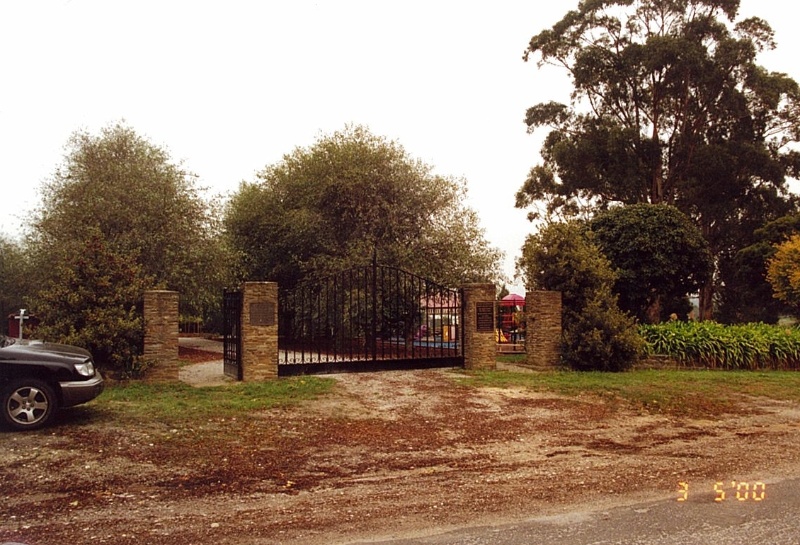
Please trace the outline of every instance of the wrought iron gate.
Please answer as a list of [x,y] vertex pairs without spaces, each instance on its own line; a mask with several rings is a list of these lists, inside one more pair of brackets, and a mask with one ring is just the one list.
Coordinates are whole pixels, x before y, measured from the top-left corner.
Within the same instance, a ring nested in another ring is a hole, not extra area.
[[241,319],[242,313],[243,295],[240,290],[224,290],[223,295],[223,337],[224,359],[224,375],[239,380],[243,379],[242,366],[241,329]]
[[462,296],[458,290],[450,289],[403,270],[374,264],[370,266],[352,269],[316,282],[303,284],[292,290],[279,292],[279,375],[344,371],[463,366]]

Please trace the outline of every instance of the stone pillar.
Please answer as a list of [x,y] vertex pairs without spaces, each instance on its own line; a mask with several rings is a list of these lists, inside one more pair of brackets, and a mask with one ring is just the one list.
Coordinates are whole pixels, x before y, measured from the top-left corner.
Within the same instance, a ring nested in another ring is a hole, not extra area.
[[496,370],[496,347],[495,330],[496,326],[495,309],[496,289],[494,284],[470,284],[462,287],[464,315],[464,360],[466,369],[483,370]]
[[274,282],[245,282],[242,286],[243,295],[241,324],[242,376],[243,381],[260,381],[278,378],[278,285]]
[[560,347],[562,331],[562,301],[561,292],[553,291],[534,291],[526,293],[526,366],[537,369],[551,369],[559,365],[561,357]]
[[145,330],[143,355],[144,359],[153,362],[154,366],[148,371],[148,378],[156,380],[178,380],[178,374],[179,300],[179,294],[173,291],[161,290],[149,290],[144,293],[144,302],[143,311]]

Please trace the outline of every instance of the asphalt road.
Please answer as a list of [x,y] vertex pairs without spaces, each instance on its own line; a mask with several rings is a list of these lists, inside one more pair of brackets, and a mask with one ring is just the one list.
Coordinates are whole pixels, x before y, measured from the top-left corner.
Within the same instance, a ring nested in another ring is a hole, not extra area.
[[753,494],[755,483],[737,484],[739,491],[729,482],[718,488],[725,492],[724,501],[714,501],[722,495],[714,490],[714,483],[691,484],[686,501],[679,502],[678,487],[673,498],[644,502],[607,509],[587,507],[549,516],[532,518],[523,522],[494,526],[468,527],[422,537],[354,542],[361,545],[520,545],[554,544],[563,545],[774,545],[800,545],[800,477],[769,481],[758,487],[755,500]]

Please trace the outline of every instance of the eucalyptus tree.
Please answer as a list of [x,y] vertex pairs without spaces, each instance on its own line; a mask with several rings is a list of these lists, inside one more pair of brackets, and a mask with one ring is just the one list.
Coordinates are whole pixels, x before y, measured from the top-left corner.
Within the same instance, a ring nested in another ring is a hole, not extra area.
[[[569,214],[614,202],[629,204],[646,202],[672,204],[692,218],[707,241],[715,258],[735,250],[736,241],[726,235],[754,203],[776,204],[786,199],[786,178],[800,172],[800,156],[790,145],[800,139],[800,94],[797,83],[786,74],[771,72],[756,63],[758,53],[776,47],[772,29],[762,18],[737,19],[739,0],[585,0],[549,29],[533,36],[523,58],[536,59],[539,66],[550,63],[568,70],[574,89],[569,104],[548,101],[529,108],[525,120],[530,132],[542,127],[551,128],[542,146],[542,163],[533,167],[517,195],[517,206],[524,208],[545,202],[547,213]],[[714,287],[710,279],[701,290],[701,317],[710,317]],[[767,211],[765,222],[784,213]]]
[[363,126],[348,126],[344,130],[320,137],[310,148],[299,147],[257,174],[256,181],[243,183],[228,203],[224,222],[231,245],[242,258],[244,274],[249,278],[275,280],[287,288],[306,278],[320,277],[352,267],[369,264],[375,254],[382,264],[399,267],[446,284],[474,281],[496,280],[499,276],[499,251],[489,245],[480,226],[477,213],[466,205],[466,186],[463,180],[434,174],[432,167],[412,157],[397,143],[375,135]]

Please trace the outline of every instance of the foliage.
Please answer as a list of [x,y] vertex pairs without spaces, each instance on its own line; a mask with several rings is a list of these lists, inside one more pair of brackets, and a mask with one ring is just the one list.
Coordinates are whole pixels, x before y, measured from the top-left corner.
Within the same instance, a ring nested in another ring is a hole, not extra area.
[[774,291],[774,297],[786,303],[795,309],[795,313],[800,310],[800,235],[793,235],[789,240],[778,245],[774,255],[768,262],[767,278]]
[[591,298],[579,312],[566,314],[563,333],[563,358],[574,370],[587,371],[595,370],[619,372],[629,369],[642,356],[643,344],[631,319],[618,308],[611,293],[605,291]]
[[649,353],[667,355],[688,366],[700,365],[714,369],[800,369],[800,329],[776,326],[758,323],[735,325],[723,325],[712,321],[696,322],[674,321],[656,325],[644,325],[640,327],[640,333],[647,343]]
[[25,308],[24,297],[28,293],[30,285],[29,278],[29,261],[23,249],[17,244],[0,236],[0,321],[0,333],[6,333],[7,324],[6,317],[13,312],[19,312],[20,308]]
[[201,197],[190,176],[172,162],[167,152],[139,136],[127,126],[116,124],[103,129],[99,136],[77,131],[70,140],[64,162],[43,187],[43,203],[37,213],[27,245],[37,272],[36,282],[41,291],[33,295],[31,306],[42,319],[41,335],[89,348],[101,365],[125,372],[141,369],[141,309],[136,309],[145,289],[170,289],[180,292],[183,313],[211,316],[219,305],[219,295],[227,277],[225,251],[209,206]]
[[180,293],[183,313],[207,316],[218,303],[220,290],[227,281],[224,249],[212,208],[201,196],[190,175],[173,163],[167,151],[153,144],[122,123],[103,128],[98,136],[80,131],[71,136],[64,162],[43,187],[43,203],[37,214],[29,244],[41,275],[40,284],[51,281],[51,273],[91,239],[100,236],[107,251],[136,262],[152,288],[176,290]]
[[64,261],[57,263],[47,282],[38,295],[37,312],[42,321],[36,335],[48,340],[85,347],[92,353],[99,367],[120,372],[126,375],[134,374],[143,367],[140,355],[144,331],[140,305],[147,282],[139,264],[132,258],[112,251],[101,234],[97,231],[94,236],[86,240],[81,247]]
[[[800,154],[789,146],[800,137],[800,87],[785,74],[770,72],[754,62],[758,53],[774,47],[772,30],[764,20],[753,18],[734,22],[740,0],[685,0],[680,2],[599,0],[581,3],[551,28],[533,36],[524,58],[538,57],[538,65],[552,64],[565,68],[573,80],[572,104],[544,103],[529,108],[526,118],[529,131],[550,127],[541,152],[543,163],[534,167],[517,195],[517,207],[527,207],[545,201],[549,213],[574,214],[582,208],[617,202],[628,204],[645,202],[673,204],[694,220],[704,236],[715,259],[734,254],[742,245],[738,225],[749,225],[754,212],[767,221],[785,212],[776,212],[787,199],[785,177],[800,172]],[[701,316],[710,316],[713,288],[710,280],[701,291]]]
[[677,310],[668,304],[687,299],[687,295],[697,292],[710,276],[713,266],[707,243],[689,218],[672,206],[662,205],[636,204],[612,208],[596,215],[590,223],[596,242],[610,261],[618,276],[614,288],[619,298],[619,307],[643,322],[657,323]]
[[558,291],[562,292],[562,356],[565,362],[575,369],[617,371],[628,369],[640,356],[642,346],[631,319],[618,309],[612,290],[615,276],[607,259],[593,241],[592,233],[580,222],[549,223],[536,234],[529,236],[523,248],[523,254],[517,264],[518,270],[525,279],[528,288]]
[[615,280],[615,276],[607,259],[592,241],[593,236],[582,222],[576,221],[548,223],[536,233],[528,237],[522,250],[522,256],[517,263],[517,269],[529,289],[555,290],[562,292],[562,307],[576,311],[585,306],[595,293],[609,288]]
[[774,255],[778,246],[795,234],[800,234],[800,214],[793,213],[781,217],[755,230],[750,238],[751,243],[725,259],[721,259],[719,266],[725,282],[720,293],[720,312],[717,320],[724,323],[741,323],[754,322],[777,323],[780,317],[795,311],[785,303],[773,297],[773,288],[767,280],[767,264]]
[[280,162],[267,167],[257,175],[257,181],[242,184],[229,203],[225,217],[225,226],[232,245],[242,257],[246,278],[274,280],[286,287],[294,286],[303,278],[319,278],[345,269],[369,264],[375,252],[381,264],[403,268],[445,284],[457,285],[462,282],[493,280],[498,277],[499,252],[487,244],[474,211],[465,205],[466,187],[463,181],[432,174],[432,167],[410,157],[398,143],[372,135],[365,127],[355,126],[320,138],[311,148],[297,148]]

